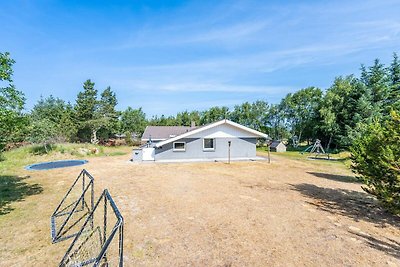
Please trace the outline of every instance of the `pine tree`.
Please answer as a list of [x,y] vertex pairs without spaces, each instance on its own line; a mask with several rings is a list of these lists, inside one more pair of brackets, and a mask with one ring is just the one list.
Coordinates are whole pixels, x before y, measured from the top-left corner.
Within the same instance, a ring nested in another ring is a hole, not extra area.
[[74,120],[74,111],[72,106],[69,102],[66,106],[59,123],[59,129],[61,136],[63,136],[65,140],[71,142],[75,141],[78,129],[76,124]]
[[92,131],[88,123],[96,118],[96,113],[98,106],[97,91],[94,87],[95,84],[89,79],[83,84],[83,91],[78,93],[75,106],[75,120],[78,126],[78,130],[77,137],[83,141],[87,142],[91,139]]
[[365,85],[370,91],[372,98],[372,104],[374,108],[374,112],[380,115],[384,112],[390,93],[389,78],[387,69],[384,65],[380,63],[379,59],[375,59],[374,64],[368,68],[368,70],[363,69],[362,76],[362,80]]
[[393,60],[389,68],[390,86],[390,92],[388,100],[388,105],[393,109],[400,111],[400,62],[396,53],[394,53],[393,56]]
[[366,185],[363,189],[367,192],[373,195],[390,211],[396,214],[400,214],[400,122],[400,116],[392,110],[390,119],[381,122],[377,120],[366,126],[362,135],[355,139],[351,147],[352,156],[351,157],[353,163],[352,167],[353,171],[357,174],[359,179]]
[[76,102],[75,109],[76,118],[78,122],[85,122],[85,121],[93,119],[95,115],[96,110],[98,106],[97,95],[98,91],[94,88],[95,83],[91,82],[90,78],[83,84],[83,92],[79,92],[77,96]]
[[100,122],[104,122],[100,126],[98,136],[103,139],[108,139],[111,135],[116,133],[118,130],[118,122],[119,112],[116,111],[116,106],[118,102],[116,96],[116,94],[112,91],[110,87],[107,87],[101,94],[100,100],[98,104],[98,108],[96,111],[95,118]]
[[107,117],[114,118],[118,117],[118,113],[115,109],[118,102],[116,96],[116,95],[111,89],[111,87],[107,87],[101,94],[101,98],[99,102],[99,108],[98,113],[102,116]]

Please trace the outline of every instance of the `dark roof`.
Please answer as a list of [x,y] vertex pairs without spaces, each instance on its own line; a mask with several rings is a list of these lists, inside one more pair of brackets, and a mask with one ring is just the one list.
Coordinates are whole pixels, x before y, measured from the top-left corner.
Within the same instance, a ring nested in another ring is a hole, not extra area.
[[284,145],[281,141],[273,141],[270,146],[271,148],[275,148],[281,143]]
[[196,129],[196,127],[182,126],[147,126],[142,136],[142,141],[143,139],[147,140],[151,137],[152,140],[163,140],[171,138],[182,134],[190,131]]

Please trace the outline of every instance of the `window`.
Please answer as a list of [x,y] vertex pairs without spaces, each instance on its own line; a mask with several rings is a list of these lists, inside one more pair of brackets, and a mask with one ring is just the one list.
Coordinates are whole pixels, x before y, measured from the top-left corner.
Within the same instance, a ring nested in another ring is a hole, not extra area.
[[173,145],[173,151],[185,151],[185,142],[174,142]]
[[215,149],[215,139],[208,138],[204,138],[206,139],[203,139],[203,150],[206,151],[214,151]]

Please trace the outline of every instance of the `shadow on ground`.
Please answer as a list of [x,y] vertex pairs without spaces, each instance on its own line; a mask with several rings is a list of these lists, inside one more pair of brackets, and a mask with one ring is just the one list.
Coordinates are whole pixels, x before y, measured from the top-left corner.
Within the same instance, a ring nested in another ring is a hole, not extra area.
[[351,230],[350,233],[356,235],[357,237],[365,242],[371,247],[375,249],[383,252],[387,254],[396,258],[400,259],[400,243],[392,239],[380,236],[377,238],[367,234],[352,232]]
[[319,178],[322,178],[336,181],[350,183],[361,183],[353,176],[338,175],[326,173],[312,172],[306,172]]
[[40,184],[29,184],[25,182],[27,177],[10,176],[6,175],[4,176],[0,176],[0,216],[11,212],[14,209],[10,205],[11,203],[24,200],[27,196],[34,195],[42,193],[43,189]]
[[377,202],[372,197],[365,193],[351,190],[341,189],[336,189],[320,187],[311,184],[301,183],[303,184],[291,185],[293,189],[299,192],[305,196],[313,200],[306,203],[314,206],[319,209],[330,213],[334,215],[339,215],[346,216],[356,221],[367,221],[381,227],[386,227],[386,225],[391,225],[396,227],[400,227],[400,217],[390,214],[379,207]]

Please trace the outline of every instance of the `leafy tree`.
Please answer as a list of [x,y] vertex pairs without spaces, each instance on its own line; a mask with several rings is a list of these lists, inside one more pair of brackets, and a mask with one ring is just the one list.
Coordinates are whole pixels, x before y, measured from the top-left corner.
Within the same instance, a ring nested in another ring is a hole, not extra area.
[[55,123],[59,123],[64,113],[66,108],[66,104],[64,100],[55,97],[51,95],[49,97],[45,98],[41,97],[37,104],[35,104],[31,112],[31,116],[33,120],[38,120],[45,119],[45,118]]
[[191,122],[191,119],[190,114],[188,111],[178,112],[175,119],[177,127],[178,126],[190,126]]
[[13,72],[12,66],[16,62],[12,59],[11,59],[8,52],[4,53],[0,53],[0,82],[5,82],[5,87],[0,87],[0,152],[4,149],[5,143],[13,141],[21,141],[24,136],[27,124],[27,120],[22,112],[24,107],[25,101],[23,93],[17,90],[13,84],[12,76]]
[[393,110],[390,119],[383,122],[376,121],[366,126],[362,134],[356,139],[351,147],[353,167],[352,168],[354,172],[358,174],[358,177],[366,186],[362,188],[367,192],[373,195],[390,211],[396,214],[400,214],[400,122],[400,116]]
[[195,110],[189,113],[190,122],[191,122],[190,124],[191,126],[193,122],[195,124],[195,126],[199,126],[200,124],[201,117],[201,113],[200,112]]
[[266,123],[266,117],[268,109],[268,103],[264,101],[259,100],[253,103],[246,102],[240,105],[235,105],[234,110],[230,113],[229,118],[233,121],[246,126],[254,129],[259,130],[265,129]]
[[110,123],[110,118],[108,117],[99,117],[92,119],[82,123],[81,125],[90,130],[91,133],[90,138],[91,136],[90,142],[93,144],[98,144],[99,140],[98,138],[98,134],[99,130],[103,128],[107,128]]
[[333,84],[327,91],[324,97],[319,110],[319,130],[329,139],[327,143],[327,148],[330,147],[331,142],[338,146],[349,145],[348,135],[347,131],[353,117],[353,113],[348,109],[352,109],[355,103],[353,104],[350,96],[354,88],[353,86],[355,77],[351,76],[335,78]]
[[203,125],[215,122],[216,121],[228,118],[229,116],[229,108],[224,106],[222,107],[214,106],[216,107],[211,107],[211,108],[203,112],[200,119],[200,124]]
[[147,123],[145,116],[145,114],[142,110],[142,108],[136,109],[134,109],[130,107],[129,107],[124,111],[122,112],[121,119],[121,124],[122,130],[123,132],[127,132],[129,135],[133,133],[136,133],[141,136],[143,133]]
[[275,105],[271,105],[266,115],[266,124],[267,130],[271,138],[275,140],[282,140],[287,138],[291,136],[290,135],[284,123],[285,119],[285,115],[281,106],[281,105],[277,104]]
[[150,125],[159,126],[172,126],[177,125],[177,124],[176,120],[174,116],[170,116],[166,117],[165,115],[161,115],[160,117],[156,116],[153,116],[151,119],[149,123]]
[[57,141],[58,131],[58,129],[57,124],[50,120],[46,118],[42,118],[44,119],[34,120],[30,126],[30,133],[29,140],[33,143],[39,144],[43,145],[44,148],[46,153],[48,153],[50,147],[48,146]]
[[201,116],[200,112],[196,111],[187,112],[189,111],[178,112],[174,120],[175,120],[175,124],[173,125],[182,126],[191,126],[193,122],[195,125],[199,125]]
[[[316,120],[318,112],[318,109],[321,103],[322,93],[321,89],[314,87],[307,87],[309,88],[302,89],[294,93],[290,93],[283,99],[281,103],[281,107],[285,114],[285,118],[293,137],[296,136],[299,141],[302,141],[303,133],[308,129],[314,129],[316,124]],[[313,131],[308,131],[308,137],[312,137]]]
[[73,120],[74,116],[73,110],[71,105],[66,103],[63,99],[56,98],[51,95],[46,98],[41,97],[41,98],[38,102],[33,108],[31,112],[31,120],[34,122],[39,120],[39,126],[44,124],[42,121],[51,121],[54,125],[54,131],[56,132],[56,136],[51,136],[58,141],[73,141],[77,131],[76,126]]

